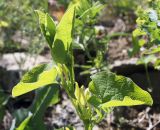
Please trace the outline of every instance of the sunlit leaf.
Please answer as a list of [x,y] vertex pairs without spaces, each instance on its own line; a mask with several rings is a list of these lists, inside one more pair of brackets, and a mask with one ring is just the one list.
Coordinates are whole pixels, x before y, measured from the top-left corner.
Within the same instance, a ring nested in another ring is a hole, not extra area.
[[80,16],[87,10],[91,8],[91,2],[90,2],[87,0],[72,0],[70,3],[69,7],[75,6],[77,10],[76,9],[76,14],[78,14]]
[[127,96],[126,95],[122,101],[118,100],[112,100],[106,103],[102,104],[101,108],[102,107],[103,108],[110,107],[123,106],[129,106],[138,105],[142,105],[145,103],[142,101],[138,100],[134,100]]
[[52,64],[43,64],[41,65],[40,65],[36,67],[35,67],[23,76],[22,80],[13,88],[12,92],[12,96],[14,97],[19,96],[26,93],[36,89],[40,87],[41,87],[51,84],[56,83],[57,72],[56,67],[51,65]]
[[8,23],[4,21],[0,21],[0,28],[3,27],[8,27],[10,25]]
[[[112,72],[104,71],[105,72],[100,72],[92,76],[91,75],[92,81],[92,82],[90,85],[90,91],[92,92],[93,96],[99,100],[96,101],[98,101],[96,105],[99,107],[105,108],[105,107],[124,106],[140,105],[143,104],[152,105],[153,102],[151,97],[149,93],[143,90],[139,87],[130,79],[123,76],[118,76]],[[89,101],[92,102],[90,103],[95,105],[96,102]]]
[[56,32],[54,40],[54,44],[52,46],[52,55],[55,61],[59,63],[66,63],[67,61],[67,55],[69,51],[72,40],[72,34],[74,23],[75,8],[73,5],[72,7],[68,9],[62,18],[56,29]]
[[138,28],[134,30],[133,33],[133,37],[142,36],[142,35],[146,35],[146,32],[142,30],[139,28]]
[[47,13],[43,13],[42,11],[37,10],[34,12],[36,12],[39,18],[39,22],[41,30],[48,43],[51,49],[54,39],[54,38],[56,31],[56,26],[53,20]]
[[84,92],[84,88],[83,87],[79,88],[78,84],[76,82],[75,91],[75,96],[79,104],[83,105],[84,106],[86,104]]

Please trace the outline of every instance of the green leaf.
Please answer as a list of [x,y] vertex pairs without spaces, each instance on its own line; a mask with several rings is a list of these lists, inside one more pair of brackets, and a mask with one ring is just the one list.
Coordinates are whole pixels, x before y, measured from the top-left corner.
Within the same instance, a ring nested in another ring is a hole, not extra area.
[[3,27],[8,27],[10,25],[5,21],[0,21],[0,28]]
[[[88,103],[89,101],[93,106],[97,108],[102,102],[103,101],[99,98],[93,95],[88,99]],[[91,85],[91,84],[90,83],[90,85]]]
[[151,48],[151,49],[146,51],[146,52],[143,53],[145,54],[152,54],[159,53],[160,51],[160,46],[155,47],[157,48]]
[[147,33],[139,28],[138,28],[134,30],[133,33],[133,37],[136,37],[146,35]]
[[[153,103],[153,101],[149,93],[143,90],[139,87],[130,79],[123,76],[118,76],[112,72],[104,71],[105,72],[100,72],[92,76],[91,77],[92,81],[89,87],[90,90],[93,95],[94,96],[100,100],[98,106],[104,109],[104,108],[118,106],[126,106],[139,105],[143,104],[152,105]],[[91,104],[94,104],[95,102],[93,103],[90,101]]]
[[38,10],[35,11],[39,18],[39,22],[41,30],[48,43],[51,49],[54,39],[54,38],[56,31],[56,26],[52,18],[46,13],[44,13]]
[[15,129],[18,130],[31,130],[33,129],[27,128],[29,126],[27,126],[31,119],[32,115],[33,114],[29,114],[27,118],[22,122],[18,128]]
[[51,105],[52,105],[56,104],[59,100],[59,85],[55,84],[52,84],[38,90],[37,90],[35,99],[30,108],[30,109],[33,114],[33,115],[28,125],[29,126],[34,130],[36,129],[40,130],[44,130],[46,129],[45,126],[43,119],[43,117],[47,108]]
[[72,49],[85,50],[83,45],[79,43],[73,42],[72,47],[74,48]]
[[0,106],[5,106],[9,99],[9,95],[6,94],[3,89],[2,90],[0,86],[0,96],[1,94],[0,99]]
[[156,59],[155,63],[154,64],[154,68],[158,70],[160,70],[160,59]]
[[75,96],[77,100],[77,101],[80,105],[85,106],[86,102],[85,95],[84,94],[84,90],[83,85],[80,89],[77,82],[76,84],[75,87]]
[[122,101],[118,100],[112,100],[106,103],[102,104],[101,108],[102,107],[104,110],[106,107],[110,107],[123,106],[129,106],[138,105],[142,105],[145,103],[142,101],[138,100],[134,100],[127,96],[126,95]]
[[59,63],[66,63],[67,61],[67,55],[69,51],[71,43],[72,43],[72,33],[74,24],[74,20],[75,10],[73,5],[72,7],[68,9],[62,18],[56,29],[56,32],[54,40],[54,44],[52,46],[52,55],[55,61]]
[[137,64],[142,64],[146,65],[150,63],[154,63],[156,61],[157,57],[153,55],[147,55],[149,56],[144,56],[138,59]]
[[99,1],[97,2],[90,1],[86,0],[73,0],[72,2],[71,0],[69,7],[71,6],[75,6],[76,8],[76,13],[79,17],[80,16],[81,19],[86,20],[89,15],[90,18],[94,18],[98,12],[99,13],[105,6],[106,5],[102,5]]
[[65,47],[62,41],[60,40],[56,40],[54,43],[54,47],[52,49],[52,56],[55,62],[56,61],[58,63],[59,63],[63,64],[67,62],[67,55],[68,53],[65,49]]
[[13,88],[12,92],[12,96],[14,97],[19,96],[26,93],[36,89],[40,87],[42,87],[50,84],[57,83],[56,81],[57,73],[56,67],[51,65],[52,64],[43,64],[41,65],[40,65],[34,68],[24,75],[21,81]]
[[[19,125],[18,130],[22,129],[23,128],[25,130],[37,130],[35,129],[42,130],[46,130],[46,127],[44,123],[43,118],[45,112],[48,106],[56,104],[59,100],[59,86],[56,84],[51,84],[53,85],[49,85],[43,88],[41,88],[36,91],[36,95],[34,100],[31,106],[28,110],[28,111],[30,110],[32,114],[32,116],[31,117],[25,116],[22,116],[18,114],[19,119],[21,119],[18,121],[22,121],[23,122]],[[24,122],[21,120],[25,117],[26,117]]]
[[[94,3],[93,4],[90,8],[87,8],[87,10],[83,12],[83,14],[79,17],[83,18],[84,21],[87,17],[87,16],[91,16],[89,17],[94,18],[97,14],[98,13],[103,9],[104,9],[105,5],[100,4],[99,0],[98,2]],[[82,4],[82,6],[83,6],[83,5]]]
[[13,114],[13,115],[16,120],[16,121],[15,125],[18,126],[24,121],[24,118],[25,120],[28,116],[29,110],[24,108],[23,108],[16,110]]
[[76,14],[78,14],[80,16],[87,10],[91,8],[91,2],[90,2],[87,0],[72,0],[70,3],[69,7],[75,6],[76,8]]
[[138,37],[133,37],[132,35],[133,48],[128,51],[128,53],[130,57],[136,54],[140,51],[140,48],[147,42],[143,39],[139,39]]
[[5,94],[4,90],[0,87],[0,123],[2,121],[5,114],[5,106],[7,103],[10,97],[6,94]]
[[36,91],[36,96],[33,103],[32,104],[31,108],[30,109],[33,114],[33,119],[31,120],[35,120],[35,121],[40,119],[44,119],[42,118],[43,116],[45,111],[48,106],[56,104],[58,101],[59,103],[59,85],[55,84],[51,84],[53,85],[49,85]]
[[100,123],[98,122],[102,121],[103,117],[104,119],[105,113],[104,115],[101,109],[99,109],[95,108],[95,114],[96,115],[92,116],[92,120],[96,123]]

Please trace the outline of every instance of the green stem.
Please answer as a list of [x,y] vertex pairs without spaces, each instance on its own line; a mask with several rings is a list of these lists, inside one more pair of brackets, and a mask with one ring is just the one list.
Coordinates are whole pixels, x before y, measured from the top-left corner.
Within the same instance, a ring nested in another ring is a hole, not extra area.
[[146,63],[145,66],[146,75],[149,87],[148,90],[150,92],[152,92],[153,88],[152,85],[149,74],[148,69],[148,65]]
[[86,130],[92,130],[93,128],[92,124],[88,121],[83,121],[85,129]]
[[[81,113],[79,111],[78,106],[77,106],[75,97],[73,95],[75,94],[73,94],[75,90],[75,81],[74,66],[74,60],[73,53],[73,49],[70,50],[72,57],[70,57],[70,63],[67,63],[69,64],[65,66],[67,67],[69,71],[69,76],[67,73],[67,71],[66,71],[64,66],[63,65],[61,66],[62,68],[60,69],[61,73],[60,71],[61,75],[62,85],[70,99],[73,105],[76,110],[78,115],[80,116],[78,117],[81,117]],[[92,122],[91,124],[90,120],[83,120],[84,124],[85,130],[92,130],[93,126],[92,128]],[[71,85],[70,83],[71,81]],[[67,82],[68,81],[70,82]],[[71,90],[68,90],[69,89]]]

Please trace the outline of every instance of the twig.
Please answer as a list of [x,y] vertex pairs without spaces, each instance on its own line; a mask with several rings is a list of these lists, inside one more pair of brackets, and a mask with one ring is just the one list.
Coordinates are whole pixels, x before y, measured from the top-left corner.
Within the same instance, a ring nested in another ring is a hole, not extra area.
[[150,130],[151,127],[152,129],[153,125],[153,124],[151,120],[150,116],[148,112],[150,111],[150,110],[149,106],[146,110],[145,115],[146,113],[146,118],[148,119],[149,127],[148,126],[147,130]]
[[160,120],[158,121],[153,125],[151,125],[153,126],[149,128],[146,130],[151,130],[157,126],[159,123],[160,125]]

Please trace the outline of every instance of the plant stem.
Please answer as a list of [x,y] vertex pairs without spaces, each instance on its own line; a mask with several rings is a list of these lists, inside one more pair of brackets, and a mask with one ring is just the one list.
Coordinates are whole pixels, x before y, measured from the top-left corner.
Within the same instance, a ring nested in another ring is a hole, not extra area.
[[86,130],[92,130],[93,126],[92,125],[89,121],[83,121],[85,129]]
[[146,75],[149,87],[148,90],[150,92],[152,92],[153,88],[152,85],[149,74],[148,69],[148,65],[146,63],[145,66]]

